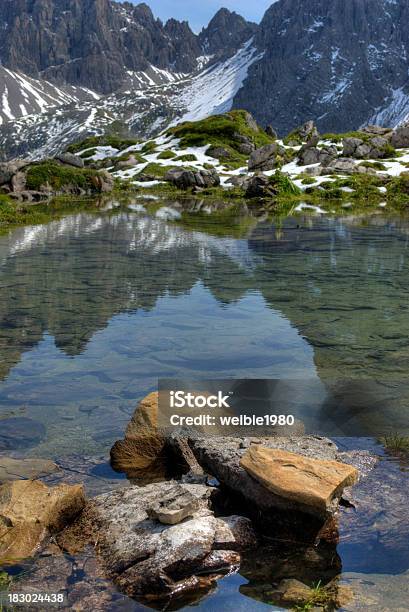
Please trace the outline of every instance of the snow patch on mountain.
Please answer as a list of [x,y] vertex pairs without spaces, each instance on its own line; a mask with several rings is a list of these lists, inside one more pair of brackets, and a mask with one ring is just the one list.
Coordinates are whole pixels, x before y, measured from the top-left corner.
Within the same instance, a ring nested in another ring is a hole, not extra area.
[[386,106],[377,109],[367,123],[385,126],[390,126],[394,127],[408,121],[409,117],[409,95],[402,87],[391,90],[389,100],[386,100]]
[[184,89],[179,97],[179,105],[188,109],[177,121],[193,121],[202,119],[214,114],[224,113],[231,110],[234,97],[242,85],[247,76],[249,67],[263,57],[263,53],[259,53],[253,45],[252,37],[233,57],[208,68],[192,79],[191,84]]
[[84,88],[71,86],[64,88],[57,87],[46,81],[38,80],[29,77],[21,73],[14,72],[0,65],[0,125],[29,115],[43,113],[51,108],[64,106],[68,105],[89,99],[99,100],[100,97],[96,93]]

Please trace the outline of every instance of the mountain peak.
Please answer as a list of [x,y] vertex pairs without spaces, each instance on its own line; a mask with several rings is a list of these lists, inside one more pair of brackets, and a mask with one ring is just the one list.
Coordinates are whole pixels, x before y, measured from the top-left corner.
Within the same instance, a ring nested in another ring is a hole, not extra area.
[[218,58],[230,55],[238,48],[250,39],[257,31],[257,25],[247,21],[242,17],[236,13],[231,11],[226,8],[221,8],[214,16],[209,23],[207,27],[202,29],[199,38],[203,51],[207,55],[213,55]]

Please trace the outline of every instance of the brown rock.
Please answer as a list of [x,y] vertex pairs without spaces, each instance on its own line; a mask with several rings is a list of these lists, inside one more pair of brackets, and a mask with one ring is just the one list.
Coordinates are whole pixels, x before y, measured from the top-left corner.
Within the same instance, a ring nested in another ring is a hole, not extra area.
[[310,587],[299,581],[295,579],[285,579],[280,582],[280,584],[277,591],[281,594],[280,600],[284,603],[296,605],[302,605],[309,601],[313,593]]
[[57,465],[51,461],[43,459],[27,458],[29,459],[17,459],[10,457],[4,456],[0,458],[0,483],[13,480],[22,479],[27,479],[29,480],[39,478],[58,470]]
[[130,422],[127,427],[124,440],[117,441],[111,449],[111,462],[113,469],[126,473],[129,478],[142,478],[150,475],[152,480],[164,477],[166,469],[165,460],[165,447],[166,443],[165,436],[158,427],[158,393],[154,392],[144,398],[139,404]]
[[319,511],[325,512],[329,510],[334,500],[338,500],[342,493],[343,489],[356,483],[358,479],[358,471],[353,467],[337,461],[313,459],[282,450],[269,448],[259,445],[252,445],[240,461],[240,466],[265,487],[280,497],[311,506]]
[[0,564],[32,556],[49,534],[57,533],[79,514],[85,504],[84,492],[82,485],[60,485],[51,489],[39,481],[21,481],[8,482],[0,487]]

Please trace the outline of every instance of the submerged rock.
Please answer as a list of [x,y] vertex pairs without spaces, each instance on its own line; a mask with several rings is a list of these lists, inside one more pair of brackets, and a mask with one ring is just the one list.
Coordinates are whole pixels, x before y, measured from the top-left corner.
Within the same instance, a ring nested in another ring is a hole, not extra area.
[[18,479],[36,479],[51,474],[59,469],[57,465],[50,460],[33,458],[17,459],[6,456],[0,456],[0,484],[6,481],[10,481]]
[[[105,570],[121,590],[130,596],[151,601],[185,595],[201,587],[200,574],[216,575],[236,569],[240,562],[240,551],[255,545],[257,540],[249,519],[237,516],[216,519],[209,507],[209,500],[213,489],[200,485],[183,484],[169,481],[149,485],[141,488],[133,486],[95,498],[90,502],[77,523],[67,529],[58,539],[60,545],[73,553],[72,544],[77,547],[79,537],[84,545],[97,537],[99,554]],[[189,516],[177,524],[168,525],[154,519],[152,509],[169,507],[169,500],[178,500],[179,509],[187,508],[186,512]]]
[[333,460],[314,459],[280,449],[273,449],[260,445],[251,445],[240,461],[240,466],[267,489],[280,497],[297,503],[305,507],[307,512],[323,516],[333,509],[341,496],[343,489],[356,483],[358,479],[358,471],[352,466]]
[[20,480],[0,485],[0,563],[23,559],[32,555],[49,535],[57,533],[79,514],[85,503],[84,493],[82,485],[61,485],[51,488],[38,481]]

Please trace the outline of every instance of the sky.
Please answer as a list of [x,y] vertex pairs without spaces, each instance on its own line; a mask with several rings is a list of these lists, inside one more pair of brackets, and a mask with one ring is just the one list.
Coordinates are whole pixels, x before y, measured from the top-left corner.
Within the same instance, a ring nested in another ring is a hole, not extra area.
[[[219,9],[224,7],[241,15],[247,19],[252,21],[259,22],[265,11],[273,2],[273,0],[165,0],[144,0],[150,7],[155,15],[165,21],[171,17],[181,20],[187,20],[194,31],[199,32],[203,26],[207,25],[210,20]],[[136,4],[143,0],[132,0]]]

